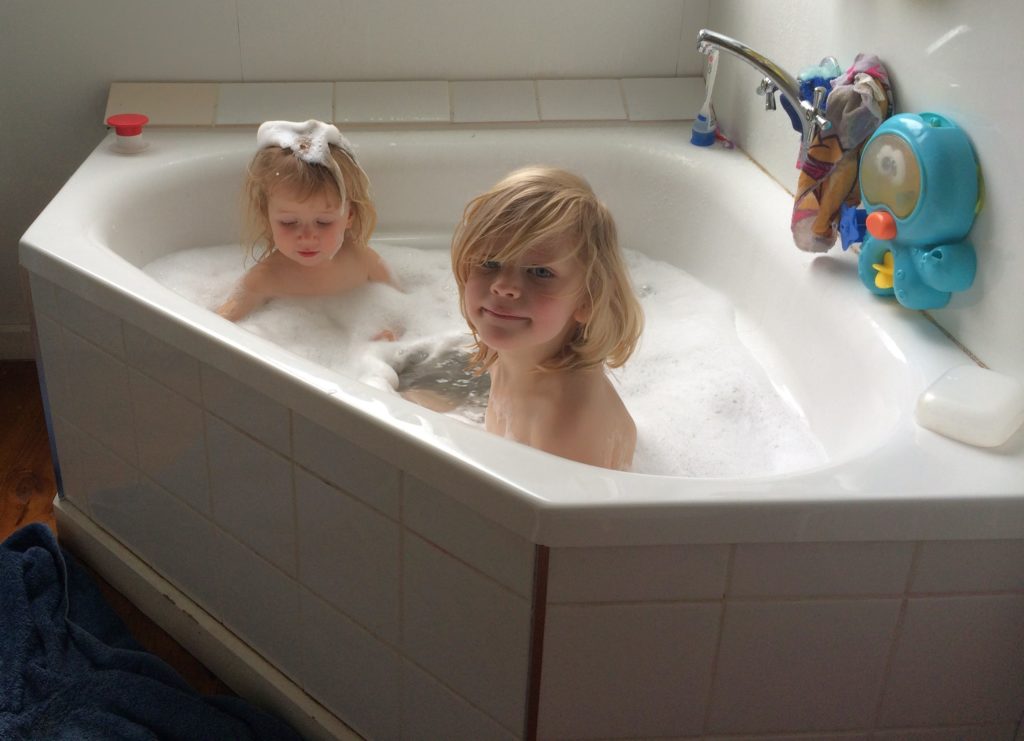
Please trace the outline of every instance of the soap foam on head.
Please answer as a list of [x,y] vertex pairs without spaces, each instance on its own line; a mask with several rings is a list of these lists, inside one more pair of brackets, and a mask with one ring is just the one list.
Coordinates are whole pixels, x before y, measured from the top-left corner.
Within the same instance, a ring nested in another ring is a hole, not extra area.
[[[631,250],[623,250],[645,314],[645,329],[638,350],[626,365],[611,374],[638,428],[638,441],[633,470],[641,473],[701,477],[730,477],[781,473],[820,465],[827,457],[800,413],[779,395],[765,372],[737,336],[733,307],[726,298],[678,268]],[[418,247],[381,243],[374,244],[402,287],[402,292],[381,284],[369,284],[339,296],[274,300],[239,322],[239,326],[314,362],[396,395],[400,378],[395,370],[409,365],[410,358],[436,357],[469,344],[470,338],[459,307],[448,251],[441,245]],[[243,250],[236,245],[181,250],[154,261],[143,269],[154,279],[197,304],[213,310],[223,302],[245,270]],[[372,341],[384,329],[402,331],[397,342]],[[480,424],[476,409],[453,413],[468,424]]]

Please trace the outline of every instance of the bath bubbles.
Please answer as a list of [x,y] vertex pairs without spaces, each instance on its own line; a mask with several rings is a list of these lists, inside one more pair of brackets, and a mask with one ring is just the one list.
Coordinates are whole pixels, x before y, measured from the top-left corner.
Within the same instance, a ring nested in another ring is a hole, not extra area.
[[[734,306],[723,296],[679,269],[631,250],[623,250],[645,314],[645,329],[638,349],[626,366],[610,373],[636,423],[639,438],[633,470],[641,473],[704,477],[726,477],[773,474],[813,467],[827,460],[824,452],[799,410],[785,400],[737,334]],[[482,427],[488,387],[488,376],[475,376],[464,368],[470,337],[459,309],[446,241],[388,243],[385,239],[374,244],[403,289],[372,283],[340,296],[274,300],[239,322],[239,326],[312,361],[390,393],[398,394],[464,422]],[[162,257],[143,268],[151,277],[182,296],[212,311],[223,302],[246,268],[244,250],[236,245],[189,249]],[[400,335],[395,343],[372,340],[383,329]]]

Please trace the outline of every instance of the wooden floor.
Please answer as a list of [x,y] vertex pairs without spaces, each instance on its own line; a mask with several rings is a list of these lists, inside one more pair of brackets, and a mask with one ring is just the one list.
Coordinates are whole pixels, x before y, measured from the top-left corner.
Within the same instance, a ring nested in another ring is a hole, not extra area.
[[[52,503],[56,491],[44,415],[34,363],[30,361],[0,361],[0,542],[16,529],[33,522],[42,522],[57,532]],[[233,694],[230,689],[126,599],[90,570],[108,602],[118,614],[139,643],[172,666],[190,685],[203,694]]]

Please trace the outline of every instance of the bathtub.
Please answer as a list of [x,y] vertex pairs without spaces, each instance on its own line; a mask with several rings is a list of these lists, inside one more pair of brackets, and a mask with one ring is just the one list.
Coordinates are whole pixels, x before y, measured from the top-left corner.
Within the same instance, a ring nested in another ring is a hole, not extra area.
[[673,263],[733,300],[740,335],[784,397],[801,410],[828,455],[825,465],[745,478],[682,478],[600,470],[509,442],[307,361],[199,308],[150,279],[139,267],[171,251],[237,241],[238,183],[254,144],[252,129],[151,129],[147,151],[125,156],[102,141],[24,235],[19,256],[30,277],[41,372],[59,480],[61,536],[240,692],[276,709],[311,737],[498,738],[777,737],[784,733],[946,732],[1011,739],[1024,698],[1024,434],[993,450],[970,447],[919,428],[912,417],[917,396],[948,369],[973,360],[927,317],[864,291],[853,254],[807,255],[796,250],[789,237],[790,195],[739,151],[690,147],[686,123],[349,130],[378,198],[378,241],[445,246],[466,201],[516,166],[543,161],[583,173],[616,216],[622,244]]

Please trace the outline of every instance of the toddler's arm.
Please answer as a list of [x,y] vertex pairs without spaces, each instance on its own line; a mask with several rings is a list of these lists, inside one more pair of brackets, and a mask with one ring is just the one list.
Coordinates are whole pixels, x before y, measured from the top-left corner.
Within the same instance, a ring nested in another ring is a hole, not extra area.
[[241,289],[236,289],[232,294],[221,306],[216,309],[216,313],[232,322],[236,322],[242,319],[265,302],[264,298],[256,296]]
[[225,302],[216,309],[216,313],[232,322],[239,321],[268,301],[270,297],[269,293],[259,287],[265,283],[263,265],[257,265],[248,271],[238,282]]

